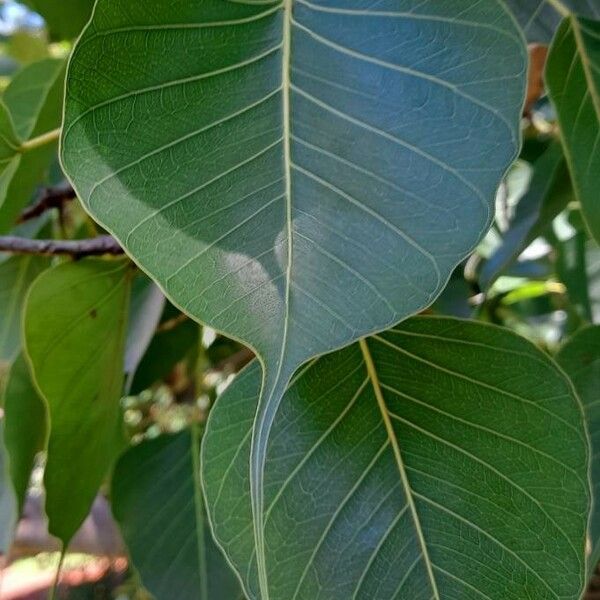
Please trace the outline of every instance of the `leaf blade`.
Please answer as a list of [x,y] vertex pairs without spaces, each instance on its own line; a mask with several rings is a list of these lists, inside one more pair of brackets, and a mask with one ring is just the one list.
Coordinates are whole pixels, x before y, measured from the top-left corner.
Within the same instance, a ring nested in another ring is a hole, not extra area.
[[121,419],[120,400],[123,389],[123,360],[131,273],[126,261],[108,261],[90,259],[75,263],[65,263],[43,273],[32,286],[26,303],[24,325],[26,351],[37,388],[46,400],[51,424],[44,481],[46,489],[46,510],[49,520],[49,531],[67,545],[86,517],[101,484],[125,443]]
[[600,154],[597,150],[600,137],[600,76],[596,75],[600,68],[600,48],[596,40],[600,35],[600,22],[586,19],[573,15],[565,20],[558,31],[549,54],[546,70],[546,81],[550,96],[556,108],[563,144],[576,195],[582,206],[583,213],[590,232],[596,241],[600,241],[600,212],[597,206],[597,189],[600,182]]
[[[460,260],[477,244],[491,223],[495,187],[520,146],[518,122],[523,102],[527,56],[520,33],[503,3],[474,4],[459,0],[437,6],[387,0],[374,10],[296,0],[254,5],[209,0],[197,6],[178,3],[165,7],[157,0],[125,9],[115,0],[101,0],[73,55],[70,67],[61,160],[88,211],[108,229],[181,310],[255,349],[265,367],[263,398],[258,408],[251,465],[259,563],[264,559],[261,514],[265,445],[277,406],[293,371],[310,357],[342,347],[366,334],[381,330],[432,304]],[[113,58],[106,51],[108,39],[113,53],[125,52],[138,67],[115,73]],[[84,73],[104,71],[98,60],[110,67],[111,76],[98,85],[86,83]],[[185,164],[176,183],[167,173],[173,164]],[[190,58],[189,43],[201,49],[202,63]],[[170,108],[185,98],[185,119]],[[435,136],[421,123],[436,118]],[[486,161],[486,170],[469,168],[475,161]],[[115,209],[114,198],[128,198]],[[268,586],[261,568],[262,587]]]
[[600,451],[599,427],[600,423],[600,414],[598,410],[598,384],[600,380],[600,326],[590,326],[579,331],[566,342],[560,349],[556,357],[558,363],[570,377],[578,393],[583,405],[590,436],[592,449],[591,460],[591,469],[592,493],[594,504],[590,522],[590,533],[592,550],[588,558],[588,572],[591,578],[600,557],[600,513],[597,505],[600,494],[600,472],[598,458]]
[[[470,322],[428,317],[414,319],[367,342],[404,461],[441,598],[535,598],[577,597],[584,584],[583,553],[589,496],[586,467],[587,444],[580,407],[569,383],[555,364],[529,343],[503,329]],[[265,514],[270,598],[377,598],[381,600],[407,597],[426,600],[433,595],[408,513],[398,516],[406,506],[398,471],[374,393],[369,390],[364,356],[357,345],[317,360],[297,376],[283,400],[269,445],[266,473],[267,510]],[[208,424],[202,450],[203,480],[209,514],[217,539],[244,580],[249,598],[260,598],[252,550],[247,474],[243,467],[248,456],[253,404],[261,384],[256,364],[248,368],[216,404]]]
[[[112,509],[123,533],[133,561],[145,586],[157,600],[167,600],[175,595],[183,600],[228,600],[242,597],[238,582],[213,542],[205,521],[204,506],[199,485],[196,464],[199,459],[198,433],[186,431],[173,436],[163,436],[130,449],[118,462],[112,480]],[[191,545],[195,549],[181,553],[183,548],[189,549]]]
[[46,407],[33,383],[27,362],[24,356],[20,354],[11,367],[4,395],[4,431],[5,445],[9,459],[9,471],[17,499],[18,514],[22,514],[34,464],[36,455],[46,449],[48,430]]

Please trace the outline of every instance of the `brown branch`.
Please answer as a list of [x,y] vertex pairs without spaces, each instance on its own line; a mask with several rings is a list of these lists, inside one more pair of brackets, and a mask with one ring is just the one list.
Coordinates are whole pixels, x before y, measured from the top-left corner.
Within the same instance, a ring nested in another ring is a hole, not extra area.
[[214,372],[237,373],[255,358],[255,355],[250,348],[245,347],[233,354],[233,355],[217,363],[210,371]]
[[40,194],[36,202],[31,206],[24,210],[20,217],[18,222],[21,223],[31,220],[40,216],[47,211],[55,208],[62,209],[65,203],[75,198],[76,194],[73,188],[70,184],[66,183],[58,186],[43,189]]
[[5,252],[19,254],[27,254],[51,256],[62,255],[67,255],[77,259],[87,256],[120,255],[125,252],[113,237],[105,235],[94,238],[79,240],[39,240],[23,238],[12,236],[0,236],[0,252]]

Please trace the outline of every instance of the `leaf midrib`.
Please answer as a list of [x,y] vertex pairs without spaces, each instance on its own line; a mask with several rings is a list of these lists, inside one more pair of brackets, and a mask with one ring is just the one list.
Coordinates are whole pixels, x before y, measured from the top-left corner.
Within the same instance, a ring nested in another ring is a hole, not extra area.
[[430,582],[433,594],[432,600],[440,600],[440,596],[433,570],[433,565],[429,556],[429,552],[413,496],[412,488],[409,481],[399,444],[390,416],[376,369],[367,341],[363,338],[359,342],[369,378],[371,381],[378,405],[386,430],[388,438],[391,444],[408,505],[411,513],[415,529]]
[[600,97],[596,88],[591,66],[591,60],[587,51],[587,47],[583,38],[582,29],[581,25],[577,16],[573,14],[570,18],[572,28],[579,54],[587,85],[596,113],[597,119],[600,120]]

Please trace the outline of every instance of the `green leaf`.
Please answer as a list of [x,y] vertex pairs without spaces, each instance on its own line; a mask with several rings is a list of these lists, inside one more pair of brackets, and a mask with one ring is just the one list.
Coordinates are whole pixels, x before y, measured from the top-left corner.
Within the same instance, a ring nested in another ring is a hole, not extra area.
[[31,7],[43,17],[53,38],[58,40],[75,38],[81,31],[89,19],[91,15],[95,0],[25,0],[24,3]]
[[12,365],[4,394],[5,432],[5,445],[10,461],[10,475],[17,498],[18,514],[22,513],[36,456],[40,452],[46,448],[48,430],[46,407],[31,378],[30,369],[25,358],[21,353]]
[[[62,119],[65,65],[65,60],[47,59],[30,65],[17,73],[4,93],[4,101],[10,112],[17,131],[23,141],[42,135],[59,127]],[[0,177],[0,233],[5,233],[13,228],[20,212],[30,201],[35,190],[43,182],[52,162],[57,154],[57,142],[47,144],[19,155],[10,163],[9,167]]]
[[555,263],[556,273],[560,281],[566,286],[569,302],[566,308],[570,318],[570,326],[576,329],[583,323],[589,323],[593,321],[593,312],[590,294],[590,281],[588,273],[587,254],[588,237],[580,215],[580,211],[571,211],[561,216],[555,223],[554,239]]
[[[552,39],[561,21],[561,14],[551,0],[505,0],[519,22],[523,29],[528,41],[548,44]],[[592,18],[600,18],[600,4],[595,0],[559,0],[566,9],[573,11],[578,14]]]
[[17,505],[15,496],[10,479],[8,468],[8,458],[4,444],[4,422],[0,417],[0,555],[8,552],[13,540],[13,536],[17,518]]
[[557,33],[548,57],[546,72],[546,81],[549,93],[557,112],[563,145],[575,191],[591,234],[600,242],[600,205],[597,200],[600,183],[600,22],[574,16],[565,19]]
[[484,265],[479,276],[480,285],[485,289],[489,288],[494,282],[519,256],[536,238],[540,236],[553,220],[565,207],[572,198],[572,188],[560,143],[553,143],[535,163],[533,175],[528,192],[520,199],[513,218],[508,229],[505,233],[501,244]]
[[253,416],[260,385],[260,370],[256,364],[245,370],[217,402],[209,418],[202,451],[203,480],[209,514],[216,538],[239,573],[249,598],[265,600],[341,599],[488,600],[579,598],[585,580],[584,547],[589,504],[588,445],[581,408],[569,382],[550,359],[529,342],[506,330],[469,321],[422,317],[313,362],[296,376],[278,411],[269,440],[265,473],[265,560],[268,576],[268,594],[258,592],[247,468]]
[[16,256],[0,263],[0,362],[11,363],[18,355],[22,346],[21,331],[22,314],[25,297],[31,284],[43,270],[48,267],[49,261],[43,257],[25,256]]
[[184,359],[190,349],[198,346],[200,330],[198,324],[191,320],[187,320],[171,329],[160,331],[155,335],[150,344],[135,373],[131,387],[130,393],[135,395],[150,387],[151,385],[169,375],[176,364]]
[[590,525],[590,534],[592,549],[588,559],[589,573],[593,573],[600,559],[600,508],[597,504],[600,500],[600,326],[591,326],[580,331],[566,342],[561,348],[556,357],[559,364],[570,377],[583,404],[587,424],[592,446],[591,465],[592,494],[594,503]]
[[127,340],[126,345],[124,370],[128,377],[128,381],[126,385],[126,392],[131,386],[135,373],[153,338],[162,315],[166,300],[159,288],[148,278],[140,274],[133,280]]
[[199,458],[199,432],[194,430],[145,442],[127,452],[117,463],[112,482],[112,504],[113,512],[120,526],[134,565],[138,571],[144,585],[156,600],[236,600],[243,598],[238,581],[214,542],[206,518],[200,483]]
[[37,387],[47,401],[51,425],[45,474],[46,504],[50,532],[67,544],[87,515],[99,487],[124,445],[120,404],[124,378],[124,350],[132,270],[127,260],[109,261],[91,259],[75,263],[65,263],[43,273],[32,286],[27,300],[25,314],[25,343]]
[[12,164],[19,151],[19,147],[21,142],[16,134],[15,127],[8,108],[5,103],[0,101],[0,176]]
[[480,240],[491,223],[496,186],[519,148],[519,119],[523,102],[527,55],[519,30],[502,2],[385,0],[374,5],[285,0],[281,3],[185,2],[98,0],[93,17],[74,50],[68,76],[62,163],[88,211],[123,244],[140,266],[158,282],[172,301],[195,318],[254,348],[266,369],[254,440],[252,484],[256,515],[262,514],[262,473],[266,438],[281,395],[296,368],[310,357],[342,347],[363,335],[387,327],[433,303],[455,267]]

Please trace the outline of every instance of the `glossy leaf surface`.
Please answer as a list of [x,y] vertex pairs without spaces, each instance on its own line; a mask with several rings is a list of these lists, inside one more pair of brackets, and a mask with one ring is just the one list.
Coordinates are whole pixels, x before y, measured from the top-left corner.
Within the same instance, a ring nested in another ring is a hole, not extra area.
[[265,562],[268,574],[268,596],[258,591],[247,468],[252,422],[260,384],[260,368],[255,364],[246,369],[218,401],[209,419],[203,447],[203,475],[209,513],[215,534],[244,582],[249,598],[279,600],[387,600],[398,599],[505,600],[579,598],[585,577],[584,552],[589,494],[587,474],[588,446],[581,409],[570,383],[553,362],[533,345],[506,330],[472,322],[437,318],[415,318],[392,330],[318,360],[297,374],[277,413],[269,443],[265,473]]
[[25,343],[35,381],[48,404],[51,427],[45,473],[46,503],[50,532],[67,544],[87,515],[99,487],[124,445],[120,404],[124,380],[124,349],[129,304],[131,269],[127,262],[89,259],[76,263],[65,263],[45,272],[37,279],[28,296],[25,317]]
[[112,482],[112,507],[130,552],[133,563],[138,571],[144,585],[156,600],[239,600],[243,597],[236,577],[212,539],[205,512],[200,483],[199,461],[200,457],[199,432],[186,431],[173,436],[164,436],[141,444],[129,450],[117,463]]

